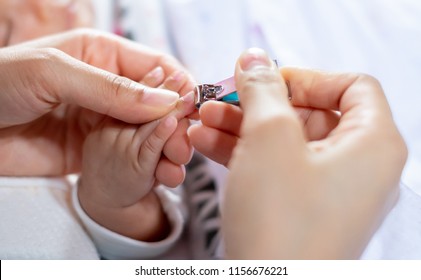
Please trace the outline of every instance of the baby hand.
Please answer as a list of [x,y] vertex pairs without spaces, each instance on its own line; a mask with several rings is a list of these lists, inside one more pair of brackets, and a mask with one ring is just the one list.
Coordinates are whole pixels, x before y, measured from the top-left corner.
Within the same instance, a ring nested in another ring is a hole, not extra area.
[[[136,239],[146,241],[155,241],[167,237],[169,225],[158,198],[152,188],[158,184],[155,174],[161,158],[162,151],[166,142],[177,128],[177,119],[170,116],[165,118],[140,125],[129,124],[110,118],[105,119],[88,135],[83,146],[83,153],[82,174],[79,184],[78,192],[80,203],[89,216],[98,223],[115,232]],[[166,165],[170,163],[164,163],[161,169],[169,171],[165,174],[169,181],[178,182],[180,174]]]
[[[176,184],[178,184],[184,180],[184,164],[187,164],[190,160],[192,155],[193,149],[186,131],[190,125],[189,117],[195,117],[190,114],[194,111],[194,100],[192,91],[194,84],[193,80],[187,72],[182,70],[176,71],[167,75],[162,67],[158,66],[144,76],[140,83],[150,87],[157,87],[177,92],[183,97],[177,105],[175,110],[168,115],[174,116],[179,120],[177,128],[175,132],[171,136],[166,143],[163,150],[163,155],[157,169],[157,177],[160,182],[168,186],[176,186],[175,182],[168,181],[172,178],[167,176],[168,171],[167,169],[173,165],[171,169],[183,178]],[[177,170],[176,168],[177,164],[182,170]]]

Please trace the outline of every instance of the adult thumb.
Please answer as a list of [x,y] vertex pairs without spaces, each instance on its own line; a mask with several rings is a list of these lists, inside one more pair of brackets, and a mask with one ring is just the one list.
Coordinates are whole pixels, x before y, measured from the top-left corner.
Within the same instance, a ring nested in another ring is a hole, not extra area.
[[275,64],[267,55],[263,50],[256,48],[251,48],[242,53],[237,62],[235,74],[236,86],[239,96],[241,106],[244,114],[242,126],[242,134],[256,134],[255,129],[264,130],[271,134],[270,127],[278,132],[282,131],[303,138],[301,126],[298,118],[288,100],[288,89],[279,70]]
[[144,123],[162,117],[172,110],[176,106],[179,96],[176,92],[155,88],[150,88],[129,79],[92,66],[66,55],[59,54],[56,58],[55,65],[50,68],[60,75],[55,75],[55,81],[51,82],[51,77],[45,77],[54,85],[50,89],[57,103],[74,104],[102,114],[105,114],[129,123]]

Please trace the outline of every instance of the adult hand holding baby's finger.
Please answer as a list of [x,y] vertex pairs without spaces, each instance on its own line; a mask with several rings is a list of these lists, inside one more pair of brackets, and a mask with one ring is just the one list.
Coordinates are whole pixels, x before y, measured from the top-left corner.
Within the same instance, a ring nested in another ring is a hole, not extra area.
[[[164,89],[147,87],[137,82],[151,70],[160,65],[168,75],[184,68],[173,58],[116,36],[90,30],[82,30],[65,33],[2,49],[0,53],[0,74],[2,78],[0,82],[1,93],[0,98],[0,154],[7,160],[0,162],[0,175],[61,175],[80,171],[81,158],[81,145],[84,138],[91,128],[107,115],[126,122],[136,124],[148,122],[164,116],[174,109],[180,101],[178,93]],[[192,87],[192,79],[187,79],[183,87]],[[23,156],[26,160],[22,162]]]

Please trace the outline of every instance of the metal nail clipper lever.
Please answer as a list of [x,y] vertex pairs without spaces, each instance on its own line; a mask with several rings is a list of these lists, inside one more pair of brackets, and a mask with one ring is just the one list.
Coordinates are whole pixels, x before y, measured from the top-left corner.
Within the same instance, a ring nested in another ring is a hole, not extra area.
[[221,101],[235,105],[239,105],[239,101],[235,85],[234,77],[230,78],[222,81],[215,84],[201,84],[196,86],[194,92],[195,90],[195,104],[198,109],[204,102],[212,100],[217,101]]
[[[195,96],[195,104],[196,108],[200,108],[201,105],[206,102],[211,100],[216,101],[220,101],[238,106],[240,103],[235,84],[234,76],[214,84],[201,84],[196,86],[194,90]],[[275,64],[278,66],[277,60],[274,60]]]

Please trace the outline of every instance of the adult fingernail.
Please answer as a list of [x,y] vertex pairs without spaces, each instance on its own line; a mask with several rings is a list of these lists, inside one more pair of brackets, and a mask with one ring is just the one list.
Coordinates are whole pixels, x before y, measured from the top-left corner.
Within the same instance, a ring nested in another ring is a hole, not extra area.
[[270,67],[271,65],[271,61],[267,55],[266,52],[261,49],[257,48],[251,48],[247,50],[240,56],[239,61],[240,66],[243,71],[248,71],[258,67]]
[[145,102],[150,105],[155,106],[169,106],[174,104],[178,101],[179,97],[179,95],[175,92],[163,89],[153,88],[145,88],[144,91],[144,102]]

